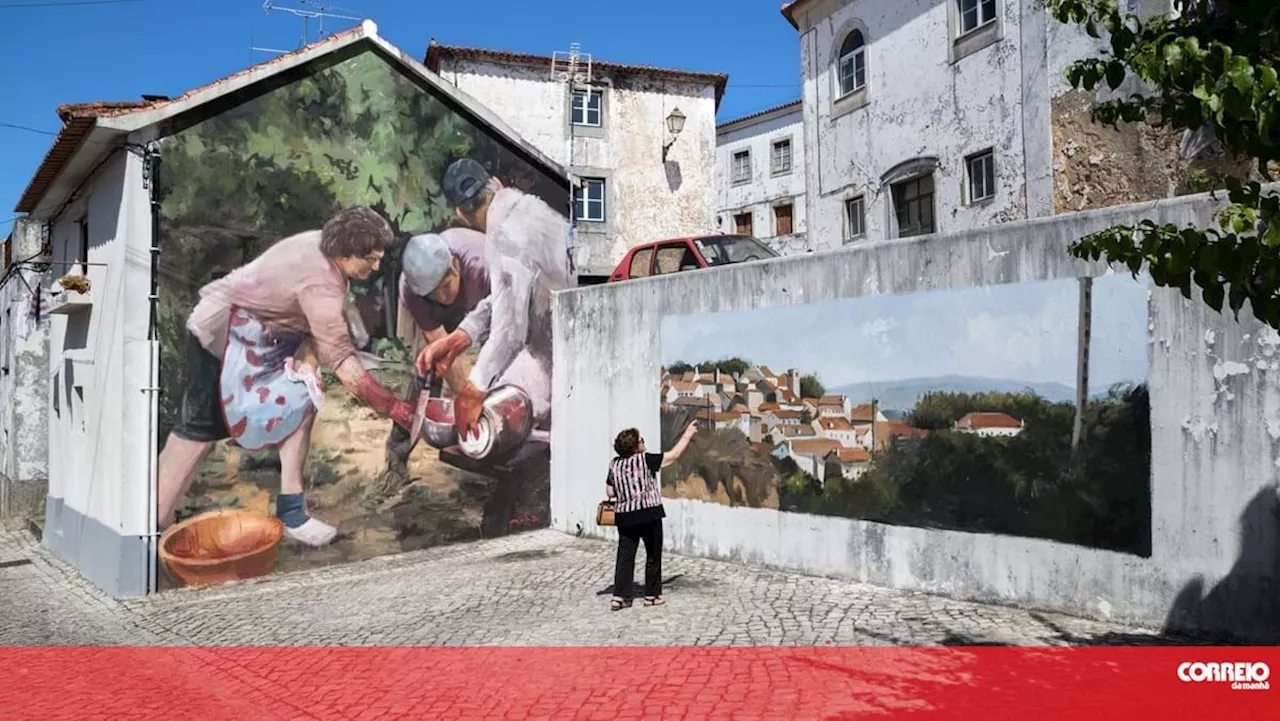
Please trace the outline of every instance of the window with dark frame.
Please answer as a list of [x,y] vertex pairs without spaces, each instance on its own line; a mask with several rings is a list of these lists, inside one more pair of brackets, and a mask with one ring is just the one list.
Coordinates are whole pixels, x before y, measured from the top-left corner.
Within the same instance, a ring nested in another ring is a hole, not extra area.
[[930,234],[936,231],[934,208],[934,187],[933,174],[929,173],[896,183],[892,187],[892,197],[897,228],[897,237],[903,238]]
[[80,263],[81,274],[87,277],[88,271],[89,245],[89,229],[87,217],[79,221],[79,258],[75,259]]
[[602,103],[603,93],[599,90],[574,90],[572,100],[572,109],[571,116],[573,125],[592,127],[602,127]]
[[977,203],[994,198],[996,190],[994,160],[994,150],[987,150],[971,156],[966,159],[966,163],[968,186],[968,199],[970,203]]
[[775,234],[777,236],[789,235],[793,233],[793,205],[789,203],[780,205],[774,206]]
[[735,214],[733,218],[735,233],[741,235],[753,236],[753,214],[749,212]]
[[751,159],[749,150],[743,150],[734,153],[732,157],[731,177],[732,183],[737,184],[749,182],[751,175]]
[[574,198],[575,216],[577,220],[591,222],[602,222],[606,219],[605,196],[605,180],[600,178],[583,178],[581,186],[574,189]]
[[853,30],[845,39],[841,46],[838,59],[838,74],[840,86],[840,97],[848,95],[862,89],[866,82],[866,49],[865,40],[860,30]]
[[863,195],[845,199],[844,204],[846,240],[858,238],[865,234],[865,199]]
[[960,25],[960,34],[966,34],[996,21],[997,0],[957,0],[959,5]]
[[771,171],[774,175],[789,173],[792,169],[792,148],[790,139],[776,140],[772,145]]

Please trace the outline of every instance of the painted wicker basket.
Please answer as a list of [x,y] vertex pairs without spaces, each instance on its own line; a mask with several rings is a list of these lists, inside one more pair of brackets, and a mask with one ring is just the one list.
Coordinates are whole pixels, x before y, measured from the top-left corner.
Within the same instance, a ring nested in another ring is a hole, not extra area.
[[219,509],[194,516],[170,527],[160,537],[159,556],[168,574],[178,583],[185,586],[207,585],[259,577],[270,573],[276,561],[279,544],[283,537],[284,525],[278,518],[259,512],[236,509]]

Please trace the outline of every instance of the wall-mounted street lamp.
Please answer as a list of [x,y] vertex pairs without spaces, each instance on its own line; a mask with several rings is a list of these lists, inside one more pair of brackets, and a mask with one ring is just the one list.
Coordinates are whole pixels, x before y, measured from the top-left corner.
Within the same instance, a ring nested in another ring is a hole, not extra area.
[[683,129],[686,117],[677,107],[667,116],[666,121],[667,129],[671,137],[669,141],[663,145],[662,158],[665,163],[669,149],[670,149]]

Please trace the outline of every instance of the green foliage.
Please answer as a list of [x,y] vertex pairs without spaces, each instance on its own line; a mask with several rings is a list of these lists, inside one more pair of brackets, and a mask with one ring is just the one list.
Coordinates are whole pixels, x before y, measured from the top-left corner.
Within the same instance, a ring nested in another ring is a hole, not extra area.
[[826,389],[815,374],[806,374],[799,379],[800,395],[805,398],[819,398],[825,395]]
[[707,360],[694,364],[680,361],[668,366],[668,372],[674,374],[681,374],[695,369],[702,373],[711,373],[718,369],[722,374],[738,376],[746,372],[752,366],[749,362],[743,359],[735,357],[721,360]]
[[[909,417],[934,420],[938,430],[921,439],[897,439],[859,479],[848,481],[828,471],[825,489],[788,460],[774,462],[780,476],[780,505],[783,510],[861,518],[895,524],[1030,536],[1145,555],[1150,554],[1150,432],[1149,401],[1145,386],[1119,387],[1085,406],[1083,417],[1086,433],[1078,450],[1070,447],[1075,408],[1072,404],[1050,403],[1031,394],[987,394],[933,393],[920,400]],[[948,430],[956,419],[974,410],[1006,412],[1027,422],[1024,432],[1014,437],[985,437]]]
[[1050,404],[1030,391],[1021,393],[997,392],[975,393],[930,392],[924,395],[907,415],[907,421],[911,426],[928,430],[949,429],[966,414],[980,411],[1006,413],[1014,417],[1026,420],[1029,427],[1034,420],[1038,426],[1045,414],[1054,414],[1060,421],[1064,416],[1069,424],[1075,407],[1070,404]]
[[395,338],[377,338],[373,344],[373,351],[376,356],[389,363],[398,364],[407,364],[410,360],[410,353],[399,339]]
[[[1173,130],[1197,130],[1207,126],[1228,151],[1256,160],[1260,173],[1269,178],[1268,164],[1280,160],[1276,123],[1280,115],[1280,82],[1275,65],[1280,52],[1280,5],[1273,0],[1181,0],[1178,13],[1143,20],[1120,10],[1116,0],[1045,0],[1047,7],[1058,21],[1083,25],[1093,37],[1110,36],[1110,53],[1074,63],[1067,72],[1073,87],[1092,90],[1104,82],[1115,91],[1131,76],[1152,90],[1098,104],[1093,111],[1094,121],[1115,127],[1120,122],[1144,121]],[[1193,284],[1199,287],[1204,301],[1217,312],[1228,306],[1237,316],[1247,300],[1256,318],[1280,329],[1280,197],[1243,178],[1225,178],[1230,204],[1218,214],[1218,229],[1179,228],[1149,221],[1105,230],[1076,241],[1069,250],[1079,258],[1120,263],[1136,274],[1146,265],[1156,285],[1176,288],[1191,299]]]
[[[556,208],[566,207],[565,190],[376,54],[367,51],[182,129],[162,140],[161,190],[163,194],[159,326],[162,371],[160,411],[162,440],[173,423],[186,381],[182,361],[186,320],[201,288],[215,276],[247,263],[281,237],[318,228],[339,209],[364,204],[384,214],[401,237],[443,226],[455,217],[442,198],[440,181],[447,163],[465,154],[479,161],[506,184],[539,195]],[[350,300],[366,311],[365,318],[380,321],[368,328],[374,336],[393,332],[399,252],[386,254],[381,270],[364,283],[351,283]],[[382,343],[373,350],[389,362],[401,359],[404,351]]]

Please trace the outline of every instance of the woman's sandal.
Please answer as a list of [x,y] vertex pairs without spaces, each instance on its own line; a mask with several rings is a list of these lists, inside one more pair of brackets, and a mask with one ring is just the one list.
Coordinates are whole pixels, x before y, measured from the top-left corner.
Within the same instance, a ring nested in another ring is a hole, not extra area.
[[666,601],[661,597],[646,597],[643,602],[643,605],[647,607],[660,606],[665,605]]
[[610,611],[619,611],[632,606],[632,601],[629,599],[621,599],[615,598],[611,600],[610,607]]

